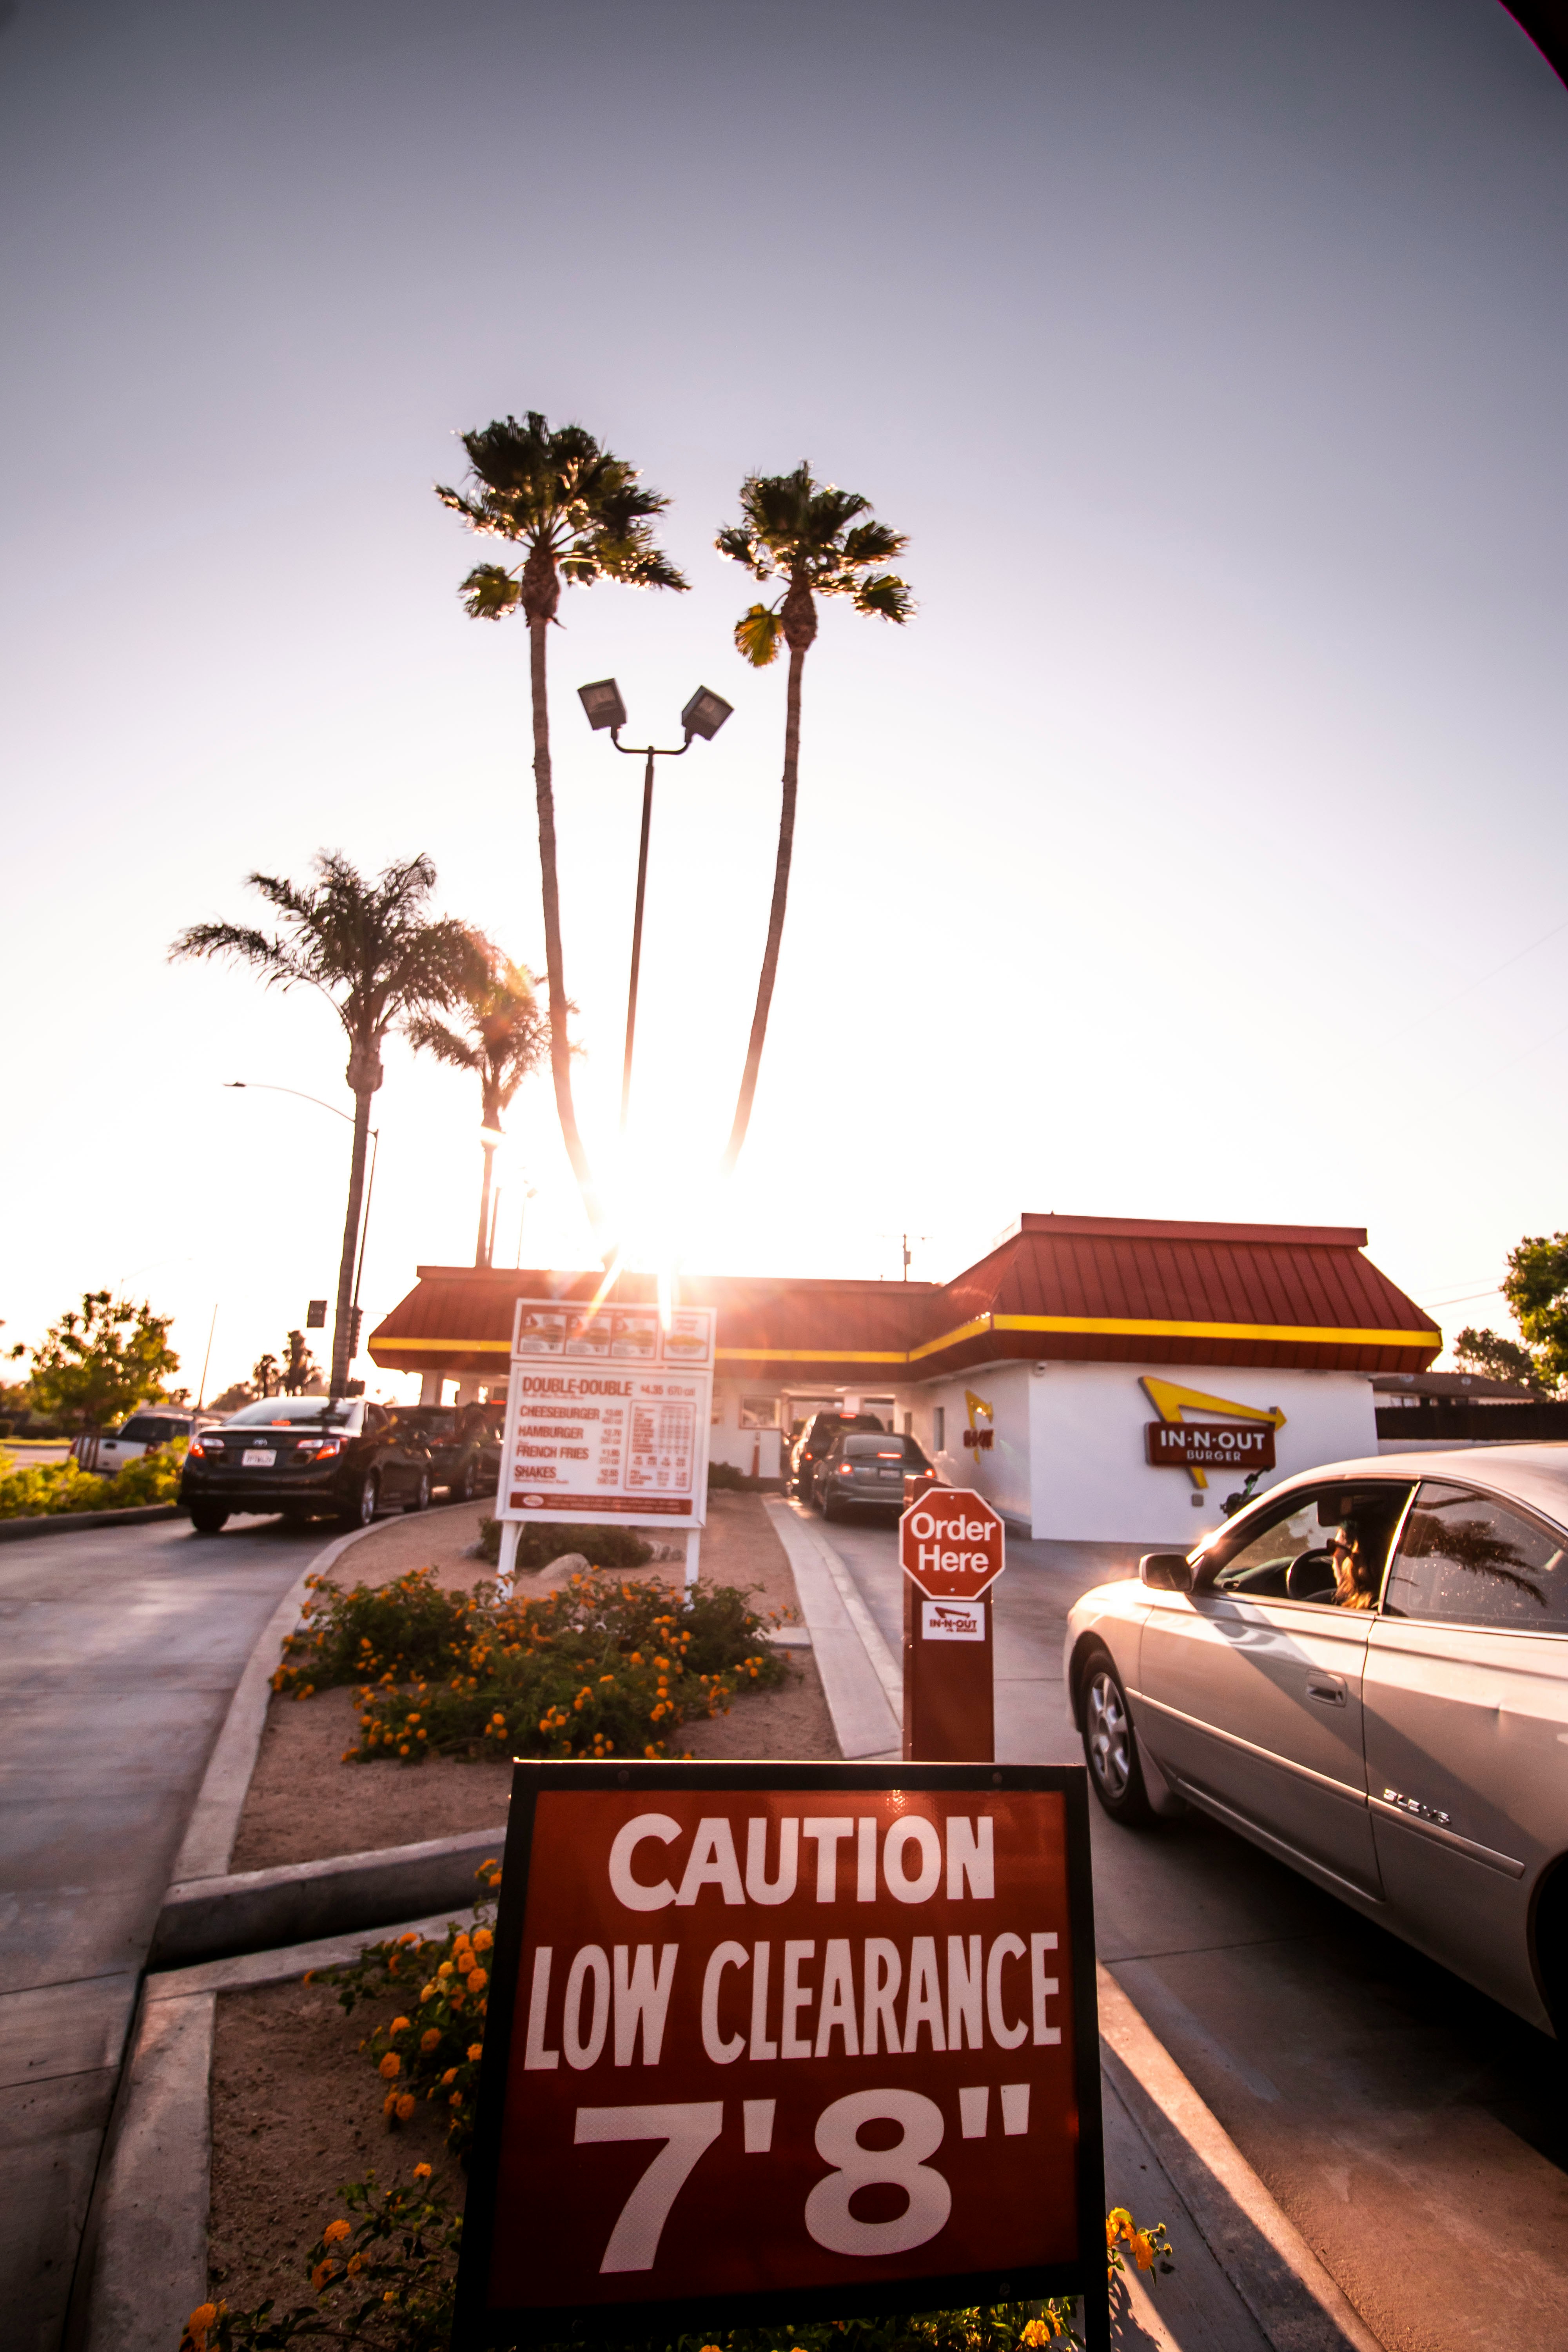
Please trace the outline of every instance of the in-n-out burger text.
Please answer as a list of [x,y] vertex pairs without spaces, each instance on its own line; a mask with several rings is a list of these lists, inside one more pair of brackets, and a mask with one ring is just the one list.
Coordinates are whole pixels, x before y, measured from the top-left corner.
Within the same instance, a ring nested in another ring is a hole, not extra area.
[[[719,1943],[704,1962],[700,2020],[704,2053],[714,2064],[914,2052],[1056,2045],[1061,2037],[1047,2009],[1059,1984],[1047,1967],[1057,1934],[947,1935],[942,1956],[936,1937],[826,1937],[789,1938],[763,1940]],[[709,1903],[770,1908],[814,1889],[817,1905],[882,1899],[920,1906],[944,1890],[948,1902],[995,1901],[993,1822],[985,1816],[949,1815],[942,1825],[911,1815],[885,1829],[872,1816],[782,1816],[771,1857],[768,1817],[749,1820],[743,1866],[730,1819],[701,1819],[679,1874],[649,1882],[633,1874],[640,1848],[668,1845],[683,1833],[671,1817],[653,1811],[633,1817],[614,1838],[607,1874],[616,1904],[634,1914]],[[553,1946],[536,1946],[529,1993],[525,2070],[586,2069],[598,2063],[612,2032],[615,2066],[658,2065],[681,1950],[677,1943],[579,1947],[557,1977]],[[815,1849],[815,1865],[801,1881],[802,1843]]]

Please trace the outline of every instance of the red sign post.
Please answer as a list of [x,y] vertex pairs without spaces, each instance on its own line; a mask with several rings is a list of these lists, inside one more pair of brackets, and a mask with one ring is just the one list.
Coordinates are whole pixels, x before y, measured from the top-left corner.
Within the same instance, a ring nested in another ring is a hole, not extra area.
[[453,2344],[468,2347],[599,2333],[632,2335],[1083,2294],[1093,2345],[1106,2342],[1099,2080],[1086,1789],[1081,1769],[520,1763],[515,1769]]
[[989,1761],[994,1755],[993,1622],[989,1590],[1005,1567],[1004,1524],[993,1507],[973,1490],[929,1486],[908,1505],[900,1522],[900,1557],[906,1576],[904,1619],[904,1758],[934,1761]]

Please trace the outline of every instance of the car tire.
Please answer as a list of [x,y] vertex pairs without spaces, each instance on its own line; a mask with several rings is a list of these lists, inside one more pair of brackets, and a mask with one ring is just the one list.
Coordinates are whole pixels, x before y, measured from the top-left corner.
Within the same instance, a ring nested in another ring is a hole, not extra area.
[[1156,1820],[1146,1792],[1131,1713],[1117,1671],[1108,1652],[1099,1648],[1091,1654],[1081,1671],[1082,1744],[1090,1783],[1100,1806],[1111,1819],[1130,1828],[1148,1826]]
[[194,1505],[188,1507],[194,1532],[204,1535],[215,1535],[222,1531],[229,1517],[228,1510],[214,1506]]
[[473,1501],[477,1488],[477,1470],[473,1459],[469,1458],[464,1467],[459,1491],[461,1501],[468,1502]]
[[367,1474],[363,1480],[356,1498],[346,1506],[341,1515],[343,1524],[350,1528],[361,1528],[370,1526],[377,1516],[380,1498],[380,1482],[378,1475],[373,1471]]
[[430,1507],[431,1494],[431,1483],[428,1470],[420,1474],[419,1483],[413,1499],[404,1505],[405,1513],[412,1515],[426,1510]]

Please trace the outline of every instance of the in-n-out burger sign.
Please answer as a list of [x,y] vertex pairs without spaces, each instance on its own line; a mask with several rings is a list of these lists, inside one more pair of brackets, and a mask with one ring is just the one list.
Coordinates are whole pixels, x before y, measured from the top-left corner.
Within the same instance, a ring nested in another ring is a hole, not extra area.
[[1274,1429],[1272,1423],[1206,1423],[1173,1425],[1156,1421],[1146,1425],[1147,1461],[1154,1466],[1239,1468],[1262,1470],[1275,1467]]
[[[1277,1406],[1260,1407],[1211,1394],[1146,1374],[1139,1381],[1160,1419],[1145,1425],[1145,1458],[1150,1465],[1187,1470],[1196,1489],[1205,1487],[1208,1468],[1248,1470],[1258,1473],[1276,1467],[1275,1432],[1285,1425],[1286,1416]],[[1191,1424],[1182,1418],[1188,1411],[1203,1417]]]

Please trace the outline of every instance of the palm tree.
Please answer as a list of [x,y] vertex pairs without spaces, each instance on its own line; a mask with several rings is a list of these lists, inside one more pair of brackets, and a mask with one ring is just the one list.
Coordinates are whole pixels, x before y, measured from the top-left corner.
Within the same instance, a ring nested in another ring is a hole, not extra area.
[[543,415],[530,411],[521,424],[513,415],[462,436],[471,471],[468,493],[437,484],[437,496],[476,530],[508,540],[527,551],[518,569],[482,563],[468,573],[460,589],[469,616],[494,622],[520,607],[530,630],[532,724],[548,994],[550,1054],[557,1107],[564,1142],[595,1236],[602,1235],[602,1211],[575,1118],[561,935],[546,675],[546,634],[557,612],[563,583],[588,586],[602,579],[635,586],[684,590],[689,585],[653,541],[651,520],[668,508],[668,498],[639,487],[637,471],[574,424],[551,430]]
[[350,1042],[346,1076],[355,1102],[350,1181],[338,1285],[330,1387],[334,1399],[345,1393],[352,1347],[352,1291],[372,1098],[383,1083],[382,1045],[393,1026],[451,1003],[472,979],[479,958],[471,931],[454,919],[431,919],[427,908],[437,872],[426,856],[387,867],[374,883],[365,880],[340,852],[325,852],[315,858],[316,885],[302,887],[286,879],[253,872],[247,880],[282,918],[276,934],[225,922],[198,923],[172,943],[170,959],[230,957],[258,971],[268,986],[311,985],[332,1003]]
[[540,1066],[549,1052],[550,1025],[539,1004],[533,977],[526,968],[510,962],[488,940],[475,939],[485,960],[484,970],[461,993],[468,1020],[465,1031],[458,1032],[431,1014],[421,1014],[408,1024],[406,1034],[417,1049],[426,1050],[452,1067],[472,1072],[481,1080],[483,1171],[475,1262],[476,1268],[490,1265],[489,1218],[493,1155],[500,1132],[500,1119],[526,1077]]
[[789,652],[782,802],[774,882],[763,964],[739,1099],[723,1163],[726,1173],[736,1164],[749,1126],[777,969],[792,861],[799,754],[801,687],[805,656],[817,634],[816,596],[850,596],[856,610],[902,625],[914,610],[906,582],[894,574],[871,569],[903,551],[908,538],[872,520],[866,498],[816,482],[805,460],[792,474],[746,478],[741,490],[742,521],[721,529],[715,545],[764,583],[783,582],[784,591],[774,605],[752,604],[733,631],[738,650],[757,668],[773,662],[782,638]]

